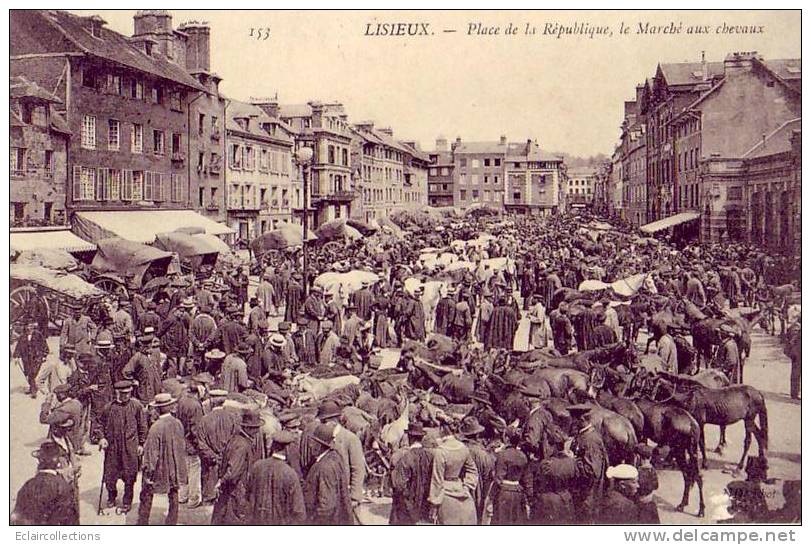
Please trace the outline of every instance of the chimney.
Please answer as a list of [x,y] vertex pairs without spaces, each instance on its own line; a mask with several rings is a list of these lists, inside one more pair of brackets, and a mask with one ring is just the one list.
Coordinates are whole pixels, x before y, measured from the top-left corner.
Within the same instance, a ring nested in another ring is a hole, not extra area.
[[133,17],[134,28],[133,37],[136,37],[147,34],[164,34],[172,32],[172,17],[167,10],[139,10]]
[[280,110],[278,100],[274,98],[251,98],[250,100],[251,104],[260,108],[271,118],[278,118]]
[[526,155],[529,155],[532,149],[532,147],[533,143],[531,139],[527,139],[526,141],[525,152]]
[[753,66],[754,60],[759,58],[756,52],[735,52],[727,55],[724,61],[724,75],[727,76],[750,72],[751,72]]
[[702,81],[707,81],[709,77],[708,70],[708,66],[706,62],[705,55],[705,51],[701,51],[701,63]]
[[317,128],[322,128],[322,120],[324,112],[324,105],[320,102],[315,101],[307,102],[311,109],[312,127]]
[[447,152],[448,150],[448,142],[446,138],[444,137],[439,137],[436,139],[435,146],[435,150],[438,152]]
[[85,27],[94,37],[101,38],[101,30],[107,23],[104,19],[97,15],[93,15],[91,16],[83,18]]
[[500,141],[499,142],[501,146],[505,146],[507,143],[507,138],[505,135],[501,135],[500,137]]
[[363,132],[369,132],[373,130],[374,128],[374,123],[373,121],[365,120],[367,121],[362,121],[355,123],[355,127],[359,130]]
[[185,60],[187,72],[210,72],[210,28],[206,22],[199,23],[195,21],[191,21],[181,25],[178,29],[187,35]]
[[393,129],[390,127],[386,127],[384,128],[380,128],[379,131],[380,132],[389,136],[393,138]]

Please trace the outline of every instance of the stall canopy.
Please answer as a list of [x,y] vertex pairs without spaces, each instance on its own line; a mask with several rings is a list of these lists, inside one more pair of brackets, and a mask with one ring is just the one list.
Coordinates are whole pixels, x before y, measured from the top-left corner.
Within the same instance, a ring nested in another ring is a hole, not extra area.
[[14,251],[39,250],[64,250],[73,252],[92,251],[96,249],[96,245],[87,241],[83,240],[68,230],[51,230],[47,231],[15,232],[10,233],[10,249]]
[[205,217],[191,210],[140,210],[136,211],[85,211],[76,213],[72,230],[83,239],[96,242],[105,238],[116,237],[135,242],[152,243],[158,233],[197,228],[208,234],[217,235],[234,233],[233,229]]
[[649,223],[640,227],[640,231],[647,233],[654,233],[662,230],[667,229],[686,222],[698,219],[701,215],[697,212],[684,212],[666,218]]

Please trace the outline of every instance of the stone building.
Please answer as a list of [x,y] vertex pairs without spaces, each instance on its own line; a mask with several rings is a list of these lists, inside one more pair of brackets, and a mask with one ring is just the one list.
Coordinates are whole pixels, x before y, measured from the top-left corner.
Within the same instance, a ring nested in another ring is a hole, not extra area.
[[10,108],[9,112],[10,132],[10,144],[9,219],[11,227],[65,225],[67,221],[65,202],[65,190],[67,186],[67,150],[70,138],[70,132],[64,117],[55,110],[61,104],[61,100],[36,84],[21,76],[10,79]]
[[435,150],[428,153],[429,157],[429,164],[427,181],[428,183],[428,205],[434,207],[454,206],[454,163],[453,156],[448,147],[447,139],[441,137],[436,140]]
[[567,205],[569,209],[582,209],[590,206],[594,198],[595,185],[597,181],[598,175],[597,169],[593,167],[569,167],[567,170],[566,193]]
[[64,106],[66,119],[72,136],[68,151],[69,188],[67,192],[67,206],[70,211],[171,207],[187,208],[189,204],[189,180],[186,165],[189,101],[194,93],[206,90],[185,69],[169,60],[166,43],[147,35],[129,38],[107,28],[99,16],[82,17],[60,11],[11,11],[11,26],[15,38],[11,44],[11,72],[16,75],[24,74],[55,94]]
[[295,136],[295,150],[304,145],[313,149],[313,157],[308,169],[310,188],[310,224],[314,229],[326,222],[339,218],[347,218],[351,217],[353,202],[360,196],[352,189],[352,171],[351,154],[352,134],[343,105],[337,102],[327,103],[312,101],[306,104],[284,105],[279,106],[279,118],[288,126]]
[[556,213],[561,209],[560,194],[562,157],[542,152],[537,142],[528,139],[525,143],[508,143],[504,164],[504,176],[506,187],[504,193],[504,209],[518,214],[537,215],[550,215]]
[[248,240],[274,229],[283,223],[290,223],[292,215],[292,179],[294,174],[293,157],[294,141],[286,127],[282,127],[279,119],[272,118],[259,106],[230,99],[227,109],[226,136],[227,162],[225,182],[226,188],[226,206],[229,226],[237,232],[240,239]]
[[487,204],[500,208],[504,206],[505,174],[505,167],[504,163],[507,153],[507,136],[501,136],[499,141],[481,142],[464,142],[458,137],[451,147],[454,163],[453,175],[454,179],[454,205],[464,208],[473,204]]

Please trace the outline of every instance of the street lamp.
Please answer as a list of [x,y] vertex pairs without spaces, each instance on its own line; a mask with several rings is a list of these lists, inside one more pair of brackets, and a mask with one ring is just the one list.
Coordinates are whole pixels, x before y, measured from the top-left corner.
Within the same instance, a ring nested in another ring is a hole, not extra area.
[[295,157],[296,161],[302,168],[303,200],[303,217],[302,256],[302,265],[303,291],[305,298],[308,294],[307,261],[307,249],[306,245],[307,239],[309,219],[309,183],[307,179],[307,173],[308,167],[313,156],[313,150],[309,147],[301,147],[295,153]]

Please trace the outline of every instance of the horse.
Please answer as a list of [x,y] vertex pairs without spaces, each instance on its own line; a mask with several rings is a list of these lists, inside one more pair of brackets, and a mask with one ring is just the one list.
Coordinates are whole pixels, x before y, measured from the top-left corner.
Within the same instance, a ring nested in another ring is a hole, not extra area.
[[578,370],[563,368],[543,368],[535,371],[524,380],[526,384],[535,384],[541,382],[546,384],[552,396],[576,402],[580,398],[574,397],[580,395],[587,396],[589,389],[589,378],[587,374]]
[[704,517],[705,509],[703,490],[703,482],[698,463],[698,449],[703,433],[696,419],[684,409],[665,403],[659,403],[643,398],[637,398],[635,405],[642,415],[644,424],[640,439],[644,441],[650,439],[660,447],[667,446],[676,460],[683,477],[684,485],[682,498],[675,510],[682,512],[689,502],[689,497],[693,484],[697,484],[699,495],[699,504],[698,517]]
[[[684,385],[676,381],[669,381],[663,376],[659,376],[650,398],[656,402],[659,390],[672,391],[665,401],[671,400],[677,405],[688,411],[700,425],[700,444],[702,456],[702,465],[705,469],[707,465],[704,424],[714,424],[724,427],[743,420],[745,425],[745,436],[742,455],[737,465],[738,470],[742,469],[754,435],[758,443],[759,456],[765,458],[768,447],[768,415],[764,396],[759,390],[747,385],[734,385],[713,389],[697,384]],[[725,446],[725,434],[723,434],[715,451],[720,452]]]

